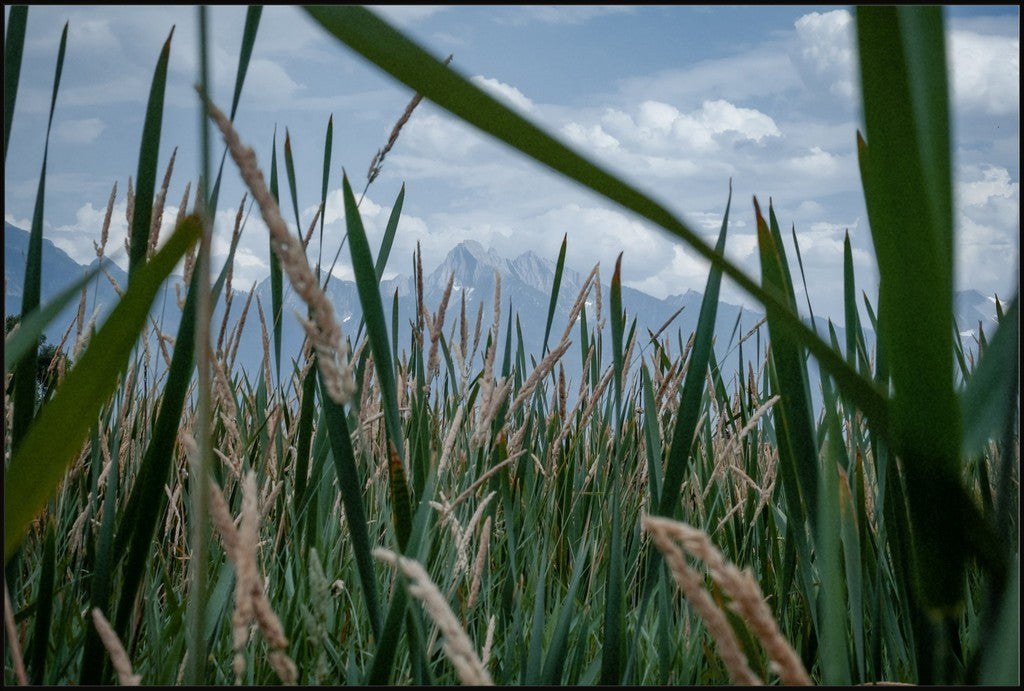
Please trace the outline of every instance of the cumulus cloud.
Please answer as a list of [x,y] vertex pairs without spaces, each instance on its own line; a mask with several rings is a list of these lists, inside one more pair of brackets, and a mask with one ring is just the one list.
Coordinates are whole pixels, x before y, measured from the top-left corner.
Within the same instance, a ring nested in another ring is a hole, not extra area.
[[789,56],[808,88],[815,90],[824,88],[834,95],[849,99],[854,95],[855,62],[854,57],[854,29],[852,16],[848,10],[836,10],[825,13],[814,12],[799,18],[795,23],[798,42]]
[[577,25],[598,17],[614,14],[633,12],[634,8],[627,6],[602,5],[598,6],[586,5],[531,5],[516,8],[515,14],[503,20],[511,24],[520,25],[535,22],[551,25]]
[[[738,107],[724,100],[705,100],[697,111],[684,112],[670,104],[655,100],[644,100],[630,113],[609,107],[601,119],[600,132],[615,140],[648,152],[708,153],[717,151],[723,143],[731,141],[748,141],[759,143],[770,137],[780,137],[781,133],[773,119],[758,110]],[[563,132],[580,134],[588,131],[585,125],[574,123],[564,127]],[[597,135],[591,126],[589,131]]]
[[499,80],[478,75],[471,78],[473,83],[499,100],[525,113],[531,113],[534,109],[534,103],[517,88],[499,81]]
[[432,16],[449,8],[443,5],[373,5],[369,8],[389,22],[400,27],[405,27]]
[[984,35],[964,30],[952,30],[949,35],[947,51],[951,74],[951,91],[955,104],[965,109],[978,110],[989,115],[1005,115],[1019,112],[1020,90],[1019,58],[1020,52],[1019,37]]
[[959,288],[974,288],[986,293],[998,292],[1004,295],[1015,289],[1019,262],[1019,208],[1020,188],[1019,181],[1013,181],[1005,168],[994,166],[964,166],[959,171],[959,181],[956,186],[956,275]]

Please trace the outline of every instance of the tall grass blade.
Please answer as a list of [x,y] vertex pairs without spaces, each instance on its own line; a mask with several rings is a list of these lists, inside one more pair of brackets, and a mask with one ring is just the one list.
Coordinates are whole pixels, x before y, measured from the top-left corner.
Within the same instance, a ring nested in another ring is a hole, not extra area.
[[296,180],[290,135],[286,127],[286,135],[284,145],[284,153],[287,179],[291,195],[296,226],[296,231],[299,237],[302,238],[302,225],[300,219],[296,188]]
[[[163,489],[168,481],[173,464],[179,428],[193,372],[196,367],[196,334],[198,327],[199,292],[203,289],[200,271],[193,272],[178,328],[177,337],[168,372],[168,382],[163,392],[163,400],[153,428],[153,436],[145,451],[126,502],[122,518],[118,525],[114,550],[115,563],[124,558],[123,578],[119,603],[114,625],[119,634],[124,634],[145,569],[156,524],[166,497]],[[198,217],[191,217],[198,224]]]
[[7,29],[4,40],[4,108],[5,112],[4,129],[4,161],[9,150],[9,142],[12,125],[20,73],[27,22],[28,7],[24,5],[17,5],[11,7],[7,20]]
[[397,230],[399,220],[404,201],[405,191],[405,185],[403,184],[393,206],[391,214],[389,218],[377,257],[375,267],[375,272],[378,282],[383,278],[384,270],[386,266]]
[[[75,458],[100,408],[117,386],[119,374],[127,364],[129,354],[145,324],[147,316],[158,288],[187,250],[200,236],[200,224],[196,217],[188,217],[178,228],[159,252],[140,271],[134,285],[130,285],[104,325],[97,333],[54,396],[41,410],[20,446],[12,455],[5,479],[5,523],[4,528],[5,560],[9,558],[20,543],[30,522],[56,489],[67,467]],[[61,435],[52,434],[54,429],[61,429]]]
[[[776,383],[775,387],[781,397],[780,403],[775,409],[778,434],[780,469],[784,482],[789,479],[786,490],[792,518],[799,527],[809,518],[813,526],[816,521],[817,493],[817,450],[803,349],[781,322],[776,319],[774,309],[768,307],[767,315]],[[791,308],[795,308],[795,295],[772,207],[769,207],[771,225],[766,224],[755,197],[754,202],[762,269],[762,279],[767,290],[773,290],[785,296]]]
[[564,269],[564,264],[567,246],[567,232],[563,238],[556,264],[545,330],[542,351],[542,355],[548,353],[548,342],[558,297],[562,277]]
[[259,5],[251,5],[247,8],[246,19],[240,51],[239,62],[236,74],[235,85],[229,119],[233,122],[240,99],[243,86],[259,26],[263,7]]
[[[677,417],[667,458],[658,514],[672,518],[678,507],[680,490],[686,474],[697,423],[701,413],[700,401],[704,392],[706,374],[711,355],[721,282],[722,272],[718,267],[712,266],[705,289],[687,371],[681,391]],[[724,252],[731,201],[731,181],[727,203],[716,247],[716,252]]]
[[[118,464],[111,462],[103,505],[103,517],[95,548],[96,556],[90,599],[90,608],[98,608],[102,611],[109,611],[109,604],[112,567],[116,561],[112,552],[115,518],[118,499],[119,471]],[[101,639],[95,627],[87,627],[82,653],[82,667],[79,681],[80,685],[93,685],[101,683],[106,657]]]
[[36,608],[32,642],[32,653],[30,661],[31,679],[33,685],[45,684],[44,675],[52,621],[56,563],[55,519],[51,516],[47,519],[43,544],[43,555],[40,569],[38,590],[36,596]]
[[321,380],[321,397],[341,494],[342,503],[356,561],[361,585],[370,619],[370,623],[375,639],[380,640],[382,629],[380,606],[373,569],[374,561],[371,553],[372,547],[367,527],[367,521],[362,498],[363,479],[359,475],[352,446],[349,428],[345,418],[343,408],[328,396]]
[[[272,237],[268,235],[268,239],[272,306],[273,340],[275,367],[278,383],[280,379],[281,339],[283,300],[283,283],[282,268],[278,257],[272,246],[273,242]],[[276,146],[276,126],[272,142],[272,150],[269,188],[274,201],[279,205],[277,161]]]
[[589,540],[584,540],[580,546],[572,568],[572,575],[567,593],[560,606],[554,630],[546,652],[544,665],[542,673],[542,684],[551,685],[558,685],[562,683],[563,670],[567,655],[569,634],[573,618],[576,594],[584,569],[584,562],[590,551],[590,545]]
[[[67,22],[62,32],[57,59],[42,166],[34,210],[26,263],[21,314],[23,318],[38,308],[40,300],[42,264],[42,235],[49,139],[66,49],[68,26]],[[15,369],[13,385],[13,407],[11,427],[11,448],[16,449],[23,439],[35,414],[36,392],[37,351],[30,347]],[[5,553],[5,559],[11,555]]]
[[[343,174],[343,191],[349,243],[356,283],[381,392],[386,431],[400,467],[403,462],[404,446],[398,409],[396,385],[386,325],[373,261],[365,232],[347,176]],[[409,501],[409,490],[403,475],[394,472],[394,459],[390,475],[392,495],[398,500],[393,502],[394,520],[400,548],[404,552],[411,525],[411,518],[408,513]]]
[[129,281],[131,281],[141,264],[145,262],[151,225],[154,192],[156,182],[164,100],[171,43],[174,31],[173,26],[159,56],[151,85],[142,135],[136,181],[136,197],[130,232],[129,271]]
[[[328,123],[325,138],[323,162],[321,201],[322,208],[326,210],[326,199],[328,190],[333,137],[333,115],[330,115]],[[319,281],[319,273],[322,261],[323,234],[326,212],[320,214],[319,221],[320,221],[319,244],[318,255],[316,269]]]
[[[879,339],[884,343],[894,393],[891,409],[893,451],[900,457],[906,477],[919,585],[925,607],[936,613],[952,615],[963,603],[966,560],[975,546],[967,532],[978,525],[978,511],[960,483],[961,414],[953,387],[952,309],[953,267],[952,189],[950,163],[950,131],[942,9],[938,7],[871,7],[858,9],[856,21],[867,143],[858,136],[858,152],[872,237],[879,268]],[[907,270],[907,259],[913,260],[913,271]]]
[[962,457],[969,458],[981,454],[990,439],[996,438],[1003,427],[1006,414],[1017,406],[1015,399],[1019,396],[1019,383],[1016,376],[1008,376],[1015,368],[1019,360],[1019,295],[1015,295],[1006,312],[1006,316],[981,356],[966,385],[959,395],[960,410],[965,424],[961,448]]

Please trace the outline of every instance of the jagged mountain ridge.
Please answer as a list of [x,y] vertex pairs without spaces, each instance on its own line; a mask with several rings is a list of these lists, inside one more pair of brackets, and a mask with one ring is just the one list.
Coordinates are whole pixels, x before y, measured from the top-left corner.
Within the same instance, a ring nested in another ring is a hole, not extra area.
[[[454,278],[444,328],[446,338],[456,329],[463,301],[470,335],[479,319],[484,336],[493,319],[495,273],[501,274],[500,352],[503,356],[512,308],[511,328],[513,349],[521,333],[525,352],[539,360],[543,350],[544,330],[557,263],[529,251],[509,259],[471,239],[453,247],[442,264],[423,277],[424,303],[431,315],[436,311],[450,276]],[[637,318],[638,347],[648,343],[647,331],[654,332],[682,307],[666,333],[671,337],[672,353],[676,355],[696,326],[702,295],[694,290],[660,299],[623,285],[622,300],[629,324]],[[380,287],[386,322],[391,330],[397,306],[397,353],[408,355],[416,312],[414,279],[405,275],[382,281]],[[5,222],[5,314],[19,314],[29,233]],[[738,364],[726,349],[764,316],[721,301],[716,324],[716,352],[727,380]],[[263,362],[261,329],[256,306],[257,297],[268,320],[271,302],[269,278],[257,284],[235,364],[251,375]],[[44,304],[85,268],[44,238],[42,296]],[[346,337],[355,338],[362,311],[354,282],[334,278],[329,282],[327,293]],[[286,282],[282,335],[282,376],[289,374],[291,361],[300,353],[303,332],[292,313],[305,314],[307,310]],[[956,294],[957,323],[960,330],[976,330],[979,320],[989,329],[995,330],[994,301],[973,290]],[[565,266],[548,344],[553,346],[564,332],[569,312],[587,275]],[[175,335],[180,318],[173,283],[182,284],[180,275],[165,284],[154,306],[153,317],[170,337]],[[101,277],[90,285],[87,318],[99,304],[99,324],[116,301],[116,294],[108,279]],[[569,333],[574,346],[563,360],[569,377],[579,382],[581,355],[578,351],[579,327],[577,323]],[[46,332],[50,342],[58,342],[77,312],[77,300],[54,321]],[[601,272],[601,315],[607,340],[610,303],[608,273]],[[228,332],[235,326],[248,292],[236,290],[232,295]],[[591,294],[584,310],[589,329],[593,328],[598,309]],[[109,273],[122,288],[128,278],[120,268],[107,261]],[[222,297],[213,316],[214,338],[219,333],[225,302]],[[604,362],[610,361],[609,345],[605,345]],[[753,356],[753,345],[745,350],[745,357]],[[837,329],[841,343],[843,330]]]

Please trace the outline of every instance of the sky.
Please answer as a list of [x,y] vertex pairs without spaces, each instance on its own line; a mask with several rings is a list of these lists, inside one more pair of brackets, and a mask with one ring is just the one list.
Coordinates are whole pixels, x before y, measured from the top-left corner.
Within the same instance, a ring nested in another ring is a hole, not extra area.
[[[853,17],[848,7],[801,6],[386,6],[374,10],[440,58],[453,54],[453,67],[580,152],[647,192],[714,244],[733,185],[726,254],[755,279],[759,275],[752,199],[773,204],[796,270],[790,230],[795,228],[814,312],[842,323],[843,238],[850,235],[858,287],[876,304],[877,276],[855,153],[856,131],[862,128]],[[38,185],[60,33],[68,21],[68,45],[49,145],[43,235],[82,264],[93,260],[111,187],[117,182],[117,199],[106,252],[125,266],[125,197],[129,176],[135,180],[146,100],[159,53],[173,26],[158,180],[177,149],[164,220],[166,238],[187,184],[199,178],[197,9],[183,6],[79,6],[31,6],[5,176],[4,220],[28,229]],[[417,242],[428,272],[459,242],[472,238],[510,258],[530,249],[553,262],[567,234],[567,265],[586,272],[599,261],[606,281],[621,251],[623,283],[659,297],[704,289],[709,265],[683,244],[630,212],[542,167],[424,100],[406,124],[361,205],[361,216],[375,250],[403,183],[407,193],[386,276],[409,274]],[[366,185],[366,171],[414,93],[324,32],[302,9],[269,5],[264,10],[235,122],[244,143],[254,148],[267,178],[275,130],[284,218],[295,218],[284,177],[283,144],[286,131],[295,157],[299,218],[305,231],[320,201],[327,122],[333,117],[333,138],[323,246],[311,243],[313,261],[322,250],[326,266],[338,251],[345,228],[341,189],[343,169],[357,193]],[[948,6],[945,11],[950,70],[956,234],[956,287],[1009,298],[1019,283],[1019,7],[1009,6]],[[209,9],[213,100],[226,112],[230,107],[246,8],[228,5]],[[253,208],[236,253],[234,287],[244,289],[268,276],[268,232]],[[216,264],[223,262],[244,188],[229,160],[221,192],[213,245]],[[757,305],[726,278],[721,299],[750,306]],[[352,278],[346,243],[335,273]],[[806,304],[798,278],[798,304]]]

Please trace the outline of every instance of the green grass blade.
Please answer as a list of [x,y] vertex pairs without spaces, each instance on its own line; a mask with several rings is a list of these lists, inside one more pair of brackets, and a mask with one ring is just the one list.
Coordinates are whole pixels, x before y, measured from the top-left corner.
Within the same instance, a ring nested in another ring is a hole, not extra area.
[[563,237],[556,265],[545,330],[542,351],[545,356],[548,351],[548,342],[558,297],[562,277],[564,269],[564,264],[567,246],[567,232]]
[[546,605],[545,598],[547,575],[547,566],[546,561],[542,559],[539,563],[539,568],[534,595],[533,624],[529,647],[523,674],[523,685],[537,685],[541,683],[543,645],[543,627],[545,619],[544,614]]
[[852,254],[852,247],[850,242],[849,231],[845,231],[844,240],[844,315],[846,341],[846,357],[853,364],[857,347],[856,339],[860,331],[860,327],[856,302],[856,293],[853,269]]
[[129,272],[129,281],[131,281],[139,267],[145,262],[147,252],[152,216],[153,199],[156,181],[166,82],[171,43],[174,31],[173,26],[159,56],[151,85],[142,134],[136,182],[135,202],[130,233]]
[[991,644],[984,649],[982,662],[980,683],[985,685],[1004,686],[1012,687],[1020,684],[1020,564],[1019,557],[1012,565],[1012,575],[1006,591],[1005,601],[999,609],[998,620]]
[[[107,615],[109,611],[110,577],[113,562],[112,547],[116,510],[118,498],[119,470],[117,463],[111,463],[104,499],[102,524],[96,543],[96,557],[90,601],[90,607],[98,608]],[[83,646],[81,675],[79,681],[80,685],[95,685],[101,683],[106,657],[105,648],[95,627],[87,627],[85,642]]]
[[648,475],[650,487],[652,507],[659,505],[661,489],[660,464],[662,451],[658,426],[658,413],[654,398],[653,386],[646,363],[641,363],[641,370],[644,410],[644,423],[648,468]]
[[330,173],[330,167],[333,137],[333,115],[330,115],[328,123],[325,138],[323,162],[321,201],[322,206],[325,212],[320,214],[319,223],[320,221],[319,244],[317,263],[317,270],[319,279],[319,272],[322,262],[323,234],[326,212],[326,202]]
[[1015,399],[1019,394],[1019,383],[1016,377],[1006,376],[1014,369],[1019,357],[1019,295],[1015,295],[1000,326],[984,351],[960,396],[960,406],[964,422],[964,434],[960,453],[965,457],[972,457],[982,453],[989,440],[997,437],[1003,426],[1005,414],[1016,406]]
[[405,191],[404,183],[393,206],[385,231],[377,257],[375,267],[375,272],[378,282],[382,279],[384,270],[386,266],[397,230],[399,220],[404,201]]
[[[816,523],[817,491],[817,451],[803,349],[776,315],[774,309],[768,308],[767,315],[777,389],[781,399],[774,412],[778,434],[780,468],[784,481],[788,476],[796,479],[795,489],[791,482],[786,488],[793,519],[799,527],[807,518]],[[766,288],[787,296],[791,308],[795,308],[795,296],[778,227],[770,208],[770,225],[766,224],[755,198],[754,202],[762,269],[762,279]],[[797,488],[797,497],[788,496]]]
[[[343,174],[343,191],[349,242],[357,288],[362,308],[381,392],[386,431],[401,468],[404,451],[397,400],[397,393],[387,329],[372,257],[365,232],[347,176]],[[411,518],[409,514],[409,490],[403,476],[393,472],[388,475],[392,481],[391,490],[397,501],[393,502],[395,526],[400,548],[404,551],[411,526]]]
[[27,23],[28,7],[24,5],[17,5],[11,7],[7,20],[7,29],[4,41],[4,108],[5,112],[4,133],[4,156],[5,162],[8,150],[17,93]]
[[44,684],[44,674],[51,629],[53,609],[56,551],[55,524],[53,516],[47,519],[43,547],[43,556],[39,576],[39,583],[36,599],[37,604],[32,641],[32,652],[30,660],[31,682],[34,686]]
[[341,496],[347,526],[351,536],[353,549],[374,637],[380,639],[382,625],[379,600],[373,569],[372,547],[367,528],[367,521],[362,499],[363,480],[359,475],[352,446],[349,428],[345,418],[343,408],[327,395],[321,378],[321,395]]
[[[130,352],[145,324],[148,312],[159,287],[190,246],[198,239],[201,227],[197,217],[188,217],[178,228],[152,260],[141,268],[134,285],[130,285],[104,325],[96,334],[51,401],[44,406],[18,449],[12,455],[5,478],[5,561],[20,543],[30,522],[56,489],[67,467],[75,458],[100,408],[117,386],[119,374],[127,364]],[[61,429],[61,435],[52,434],[54,429]]]
[[961,416],[953,385],[952,309],[953,269],[952,195],[950,177],[950,132],[942,11],[940,7],[880,7],[859,8],[856,21],[867,143],[858,137],[858,149],[867,209],[879,271],[879,338],[884,344],[894,392],[891,408],[893,450],[901,457],[906,475],[920,586],[925,607],[951,615],[963,601],[970,518],[978,512],[960,485]]
[[648,219],[684,241],[747,292],[767,306],[772,305],[778,312],[779,318],[837,380],[870,418],[884,421],[887,415],[886,402],[872,383],[860,377],[785,305],[779,296],[767,293],[752,279],[704,242],[697,233],[657,202],[573,151],[461,76],[363,7],[306,6],[306,11],[331,34],[393,76],[457,116],[549,167]]
[[286,134],[284,146],[284,153],[288,183],[292,199],[296,226],[296,231],[300,239],[304,239],[302,226],[299,215],[299,211],[296,188],[296,180],[290,135],[286,127]]
[[610,284],[612,356],[613,364],[613,378],[615,389],[616,421],[616,431],[620,421],[623,363],[623,327],[624,315],[622,307],[621,290],[621,264],[622,254],[621,251],[615,263],[615,268]]
[[[808,311],[812,327],[816,330],[813,310],[810,299],[810,291],[808,290],[799,242],[795,229],[795,224],[791,228],[791,236],[793,241],[802,283],[804,288],[805,298],[807,303]],[[780,236],[779,241],[779,246],[782,246]],[[783,261],[785,261],[785,255],[783,252]]]
[[[663,486],[657,514],[669,517],[673,516],[679,504],[679,495],[686,472],[698,420],[701,413],[700,402],[704,392],[706,372],[710,361],[722,274],[719,268],[712,265],[705,289],[687,371],[680,396],[679,411],[667,457]],[[716,252],[724,252],[731,201],[731,182],[729,194],[716,248]]]
[[195,350],[198,326],[199,292],[202,288],[200,271],[193,271],[178,329],[162,403],[153,428],[153,435],[146,449],[125,505],[125,509],[117,530],[113,557],[116,563],[124,556],[123,578],[118,608],[114,622],[115,629],[123,635],[135,604],[135,597],[143,577],[156,524],[165,502],[164,488],[169,479],[174,460],[178,432],[190,383],[197,361]]
[[243,86],[258,29],[263,7],[259,5],[250,5],[247,10],[246,19],[240,52],[239,63],[236,75],[235,87],[230,114],[230,119],[233,123],[240,99]]
[[[847,628],[849,618],[846,589],[849,584],[843,576],[841,563],[842,527],[840,479],[838,475],[841,459],[846,453],[841,435],[840,422],[831,401],[829,401],[826,424],[828,428],[827,451],[818,479],[820,483],[815,509],[818,515],[816,522],[820,529],[815,534],[815,561],[820,575],[821,589],[818,596],[820,612],[819,617],[820,625],[819,644],[826,653],[821,656],[821,681],[826,685],[851,685],[848,643],[850,639]],[[854,556],[848,553],[847,562]],[[859,569],[859,562],[852,566]]]
[[[606,591],[601,660],[600,685],[618,685],[621,681],[622,671],[620,662],[623,658],[623,635],[625,615],[623,592],[625,579],[622,550],[621,484],[613,479],[612,497],[609,509],[611,521],[611,537],[609,547],[609,557],[606,575]],[[624,460],[620,457],[615,462],[620,463]]]
[[555,627],[545,657],[545,661],[542,673],[542,683],[548,685],[558,685],[562,683],[563,670],[567,655],[569,635],[575,608],[576,593],[584,570],[583,566],[590,549],[589,540],[585,540],[580,546],[573,567],[571,580],[565,597],[562,601],[556,621]]
[[[41,288],[42,240],[47,162],[50,132],[66,49],[68,26],[66,22],[59,46],[54,81],[42,166],[33,215],[23,288],[22,317],[27,316],[39,306]],[[23,439],[35,414],[36,390],[37,352],[35,348],[30,348],[15,369],[11,435],[12,449],[16,449]]]
[[[281,339],[283,300],[283,283],[282,268],[277,254],[273,249],[273,239],[268,235],[270,266],[273,329],[275,368],[279,383],[280,379]],[[270,173],[270,191],[275,201],[279,205],[277,162],[276,147],[276,127],[272,142],[272,151]]]

